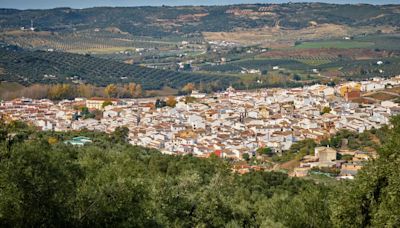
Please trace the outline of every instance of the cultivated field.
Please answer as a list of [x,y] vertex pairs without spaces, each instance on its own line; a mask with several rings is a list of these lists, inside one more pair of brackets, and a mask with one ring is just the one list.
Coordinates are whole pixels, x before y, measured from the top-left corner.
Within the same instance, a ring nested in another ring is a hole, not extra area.
[[371,94],[366,97],[368,97],[378,100],[382,101],[391,100],[396,98],[400,96],[395,96],[394,94],[390,94],[383,92],[377,92],[372,94]]
[[311,49],[330,48],[344,49],[353,48],[365,48],[373,46],[375,44],[372,42],[366,42],[347,40],[334,40],[332,41],[322,41],[304,42],[299,45],[296,45],[295,48],[300,49]]
[[330,48],[312,48],[306,49],[288,48],[290,49],[273,50],[265,52],[259,55],[261,57],[266,58],[286,58],[302,60],[302,59],[309,60],[325,60],[334,61],[340,58],[345,58],[355,60],[371,59],[384,58],[390,57],[395,52],[391,52],[383,50],[376,50],[356,48],[352,49]]
[[64,34],[49,32],[10,31],[6,32],[0,34],[0,39],[7,43],[20,46],[25,48],[42,49],[42,50],[51,49],[75,53],[92,53],[105,54],[128,50],[133,50],[137,48],[156,48],[160,50],[165,50],[169,49],[177,44],[176,42],[169,42],[164,40],[160,40],[147,37],[137,37],[123,33],[115,33],[105,30],[100,32],[90,31],[88,30],[79,32]]
[[203,32],[204,38],[208,41],[227,41],[245,45],[253,45],[258,44],[266,47],[277,48],[289,47],[294,46],[295,41],[302,40],[312,40],[332,38],[342,38],[345,36],[353,36],[366,33],[376,33],[378,30],[388,32],[392,32],[396,29],[387,26],[373,27],[368,27],[368,26],[353,28],[345,25],[325,24],[318,25],[300,29],[286,29],[279,27],[270,27],[259,29],[246,29],[229,32]]

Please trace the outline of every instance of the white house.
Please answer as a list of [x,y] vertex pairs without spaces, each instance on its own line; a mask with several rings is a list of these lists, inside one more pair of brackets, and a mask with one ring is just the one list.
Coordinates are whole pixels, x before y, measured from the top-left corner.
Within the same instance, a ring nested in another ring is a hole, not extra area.
[[370,81],[362,83],[361,90],[367,92],[379,90],[381,90],[385,88],[385,84],[378,82],[371,82]]
[[195,90],[193,90],[191,94],[191,98],[192,97],[200,99],[206,97],[206,94],[204,93],[200,93],[199,91]]
[[206,125],[205,126],[205,122],[203,118],[197,115],[193,115],[195,114],[191,115],[190,115],[188,119],[188,123],[192,126],[192,128],[196,130],[197,129],[205,129]]

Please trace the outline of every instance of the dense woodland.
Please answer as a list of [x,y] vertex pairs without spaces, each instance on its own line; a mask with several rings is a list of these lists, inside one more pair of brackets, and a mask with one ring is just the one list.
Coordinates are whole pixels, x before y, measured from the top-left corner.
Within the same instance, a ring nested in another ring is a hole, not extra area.
[[[400,210],[399,180],[400,117],[395,117],[392,122],[394,127],[385,129],[385,139],[379,150],[379,158],[369,163],[353,181],[333,182],[329,183],[288,177],[286,174],[270,172],[253,172],[242,175],[232,173],[229,162],[215,157],[201,159],[190,156],[173,156],[163,155],[155,150],[132,146],[126,143],[127,130],[119,127],[112,135],[92,132],[71,132],[67,133],[45,132],[38,132],[22,123],[14,122],[8,124],[0,123],[0,225],[7,227],[11,226],[24,227],[57,227],[61,226],[80,227],[120,226],[153,227],[331,227],[398,227]],[[77,135],[91,137],[95,142],[82,147],[71,147],[62,142]]]

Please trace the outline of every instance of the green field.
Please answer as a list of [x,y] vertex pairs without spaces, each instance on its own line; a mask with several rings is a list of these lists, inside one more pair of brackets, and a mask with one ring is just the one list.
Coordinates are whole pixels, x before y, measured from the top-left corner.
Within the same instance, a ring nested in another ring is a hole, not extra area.
[[312,66],[317,66],[325,64],[332,62],[331,60],[327,59],[306,59],[296,58],[298,59],[294,59],[305,64]]
[[375,35],[370,35],[359,37],[355,37],[355,41],[362,42],[373,42],[374,44],[373,48],[383,49],[390,50],[400,50],[400,34],[373,34]]
[[300,49],[308,49],[329,48],[337,48],[341,49],[356,48],[364,48],[371,47],[375,44],[372,42],[368,42],[354,41],[348,40],[350,41],[344,40],[339,40],[335,41],[321,41],[305,42],[295,46],[295,48]]

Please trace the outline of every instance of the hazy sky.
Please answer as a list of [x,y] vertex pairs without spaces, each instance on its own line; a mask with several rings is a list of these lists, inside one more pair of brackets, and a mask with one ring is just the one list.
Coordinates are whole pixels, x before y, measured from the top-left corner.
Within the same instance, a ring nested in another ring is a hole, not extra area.
[[[84,8],[98,6],[131,6],[162,5],[221,5],[229,4],[250,3],[276,3],[289,2],[284,0],[0,0],[0,8],[34,9],[39,9],[61,7]],[[359,3],[380,4],[400,4],[400,0],[304,0],[300,1],[296,0],[292,0],[291,2],[322,2],[346,4],[348,3],[353,4]]]

